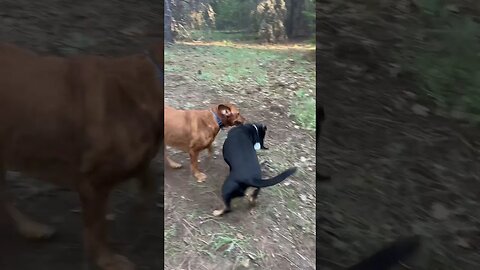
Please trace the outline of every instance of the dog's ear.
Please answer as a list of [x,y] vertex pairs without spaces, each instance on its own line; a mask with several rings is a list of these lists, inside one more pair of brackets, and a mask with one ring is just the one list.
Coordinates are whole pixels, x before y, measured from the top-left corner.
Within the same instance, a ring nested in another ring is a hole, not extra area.
[[218,105],[217,110],[220,115],[226,118],[230,116],[232,114],[231,111],[230,107],[227,106],[223,104],[219,104],[221,105]]

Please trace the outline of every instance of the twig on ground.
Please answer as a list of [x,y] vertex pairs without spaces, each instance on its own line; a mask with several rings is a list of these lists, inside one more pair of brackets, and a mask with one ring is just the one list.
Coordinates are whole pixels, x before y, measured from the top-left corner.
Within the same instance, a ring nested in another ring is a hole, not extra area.
[[399,265],[406,269],[413,269],[411,267],[407,265],[402,262],[399,262]]
[[199,233],[201,233],[199,229],[195,227],[189,222],[185,219],[182,219],[184,223],[185,223],[190,227]]
[[480,150],[475,147],[461,134],[457,132],[454,132],[454,135],[465,145],[471,150],[476,153],[480,153]]
[[295,269],[301,269],[301,267],[300,267],[288,258],[285,256],[281,254],[277,254],[277,256],[284,258],[286,260],[291,264],[297,268]]
[[348,267],[345,265],[343,265],[339,263],[329,259],[322,257],[318,257],[316,258],[317,262],[324,262],[329,265],[332,266],[336,267],[340,269],[345,269]]

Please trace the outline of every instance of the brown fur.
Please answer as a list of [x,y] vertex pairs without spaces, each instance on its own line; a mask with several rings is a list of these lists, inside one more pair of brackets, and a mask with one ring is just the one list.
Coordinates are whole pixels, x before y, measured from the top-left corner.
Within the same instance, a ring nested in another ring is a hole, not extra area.
[[[183,151],[189,153],[192,173],[196,177],[198,182],[202,182],[206,180],[206,175],[198,169],[198,156],[201,151],[208,149],[210,157],[213,153],[212,144],[220,129],[212,112],[214,112],[218,115],[225,127],[229,127],[244,123],[245,119],[240,113],[237,107],[232,104],[220,104],[208,110],[179,110],[166,106],[165,111],[164,135],[165,137],[165,144],[172,147]],[[169,158],[165,152],[165,160],[171,168],[179,168],[182,166]]]
[[[163,86],[156,76],[153,64],[142,54],[116,58],[83,55],[67,58],[38,55],[10,44],[0,44],[0,199],[22,235],[29,237],[40,238],[48,237],[53,233],[53,229],[29,219],[15,208],[5,189],[5,174],[7,170],[14,170],[76,190],[79,194],[83,210],[85,244],[101,269],[114,270],[134,269],[133,264],[123,257],[112,253],[106,241],[105,211],[109,193],[115,185],[132,177],[138,177],[145,193],[151,192],[153,181],[148,172],[148,165],[162,142],[163,100]],[[158,45],[152,51],[156,62],[163,65],[163,45]]]

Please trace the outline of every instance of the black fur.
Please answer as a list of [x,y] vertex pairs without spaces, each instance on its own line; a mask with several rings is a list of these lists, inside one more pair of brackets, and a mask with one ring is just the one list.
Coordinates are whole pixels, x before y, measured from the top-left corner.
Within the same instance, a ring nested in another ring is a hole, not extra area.
[[403,238],[399,239],[393,243],[374,254],[353,266],[346,269],[348,270],[386,270],[390,269],[400,261],[412,255],[420,246],[420,237],[416,236],[410,236],[412,237]]
[[264,144],[267,127],[261,124],[246,124],[235,127],[230,130],[223,146],[223,155],[225,162],[230,166],[230,172],[222,187],[222,197],[224,204],[223,214],[230,211],[230,203],[233,198],[245,196],[246,189],[250,187],[257,188],[252,195],[252,201],[254,202],[261,188],[272,186],[281,182],[296,172],[296,167],[291,168],[270,179],[261,179],[261,169],[254,146],[258,141],[261,149],[268,149]]

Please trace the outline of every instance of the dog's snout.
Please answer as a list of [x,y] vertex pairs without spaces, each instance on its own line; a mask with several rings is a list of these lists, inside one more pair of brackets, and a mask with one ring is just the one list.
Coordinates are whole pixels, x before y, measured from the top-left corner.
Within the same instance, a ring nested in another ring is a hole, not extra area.
[[239,115],[235,121],[234,120],[234,125],[240,125],[244,124],[246,120],[243,116]]

